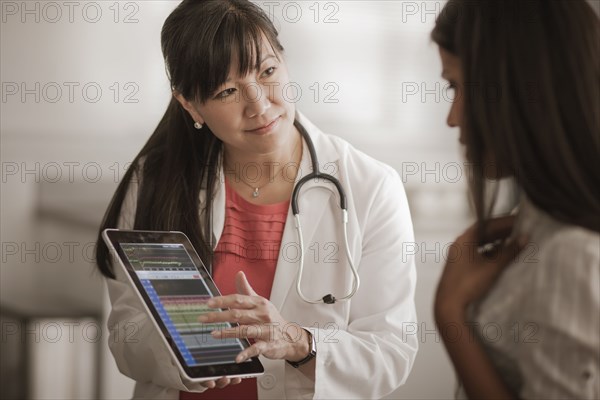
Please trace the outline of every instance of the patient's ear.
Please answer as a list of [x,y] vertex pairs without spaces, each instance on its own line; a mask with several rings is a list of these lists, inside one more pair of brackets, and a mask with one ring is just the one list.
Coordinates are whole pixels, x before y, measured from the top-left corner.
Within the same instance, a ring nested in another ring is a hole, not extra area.
[[199,122],[200,124],[204,124],[204,120],[198,112],[194,106],[193,103],[184,98],[182,94],[176,90],[172,92],[174,98],[179,102],[182,106],[190,115],[195,122]]

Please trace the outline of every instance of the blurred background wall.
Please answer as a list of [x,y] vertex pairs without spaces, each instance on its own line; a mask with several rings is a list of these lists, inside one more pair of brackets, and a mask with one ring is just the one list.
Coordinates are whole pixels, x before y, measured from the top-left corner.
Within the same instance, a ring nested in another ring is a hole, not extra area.
[[[178,1],[1,1],[1,143],[1,242],[0,295],[1,327],[0,398],[129,398],[134,383],[119,373],[107,347],[108,332],[105,321],[109,306],[103,281],[94,268],[93,251],[99,223],[117,183],[162,116],[170,95],[160,50],[159,35],[163,21]],[[444,1],[266,1],[257,3],[269,13],[279,27],[296,93],[297,107],[324,130],[342,137],[362,151],[393,166],[401,176],[409,196],[417,242],[405,251],[414,252],[418,267],[417,303],[420,350],[407,384],[388,397],[395,399],[453,398],[454,375],[435,328],[431,313],[433,296],[449,242],[469,224],[464,163],[457,141],[458,133],[444,125],[451,99],[441,78],[437,50],[428,37]]]

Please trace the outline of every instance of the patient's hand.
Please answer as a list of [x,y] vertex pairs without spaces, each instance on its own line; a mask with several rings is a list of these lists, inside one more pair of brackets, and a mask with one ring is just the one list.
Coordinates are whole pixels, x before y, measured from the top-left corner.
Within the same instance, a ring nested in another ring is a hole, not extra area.
[[467,305],[483,297],[489,290],[503,269],[513,261],[526,244],[526,238],[509,238],[515,221],[513,216],[492,219],[488,221],[484,235],[489,248],[482,252],[477,245],[476,225],[472,226],[456,239],[449,249],[445,267],[437,289],[435,304],[436,313],[448,311],[464,311]]

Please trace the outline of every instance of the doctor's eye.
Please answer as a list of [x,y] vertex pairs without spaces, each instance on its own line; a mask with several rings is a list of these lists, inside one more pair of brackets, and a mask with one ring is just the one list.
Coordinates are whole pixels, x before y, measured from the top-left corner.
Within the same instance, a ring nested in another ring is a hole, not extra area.
[[215,99],[224,99],[228,97],[233,94],[236,90],[235,88],[228,88],[230,89],[226,89],[219,93],[215,96]]
[[273,66],[265,70],[262,74],[263,77],[268,77],[272,76],[277,68]]

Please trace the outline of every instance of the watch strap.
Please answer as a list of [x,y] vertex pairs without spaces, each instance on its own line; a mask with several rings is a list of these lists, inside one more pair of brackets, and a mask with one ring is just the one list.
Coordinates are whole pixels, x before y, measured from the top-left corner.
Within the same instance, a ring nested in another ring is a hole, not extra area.
[[302,328],[308,333],[309,337],[309,341],[310,345],[309,352],[307,356],[301,360],[295,362],[286,360],[288,364],[295,368],[298,368],[303,365],[307,363],[316,357],[316,341],[314,336],[309,330]]

